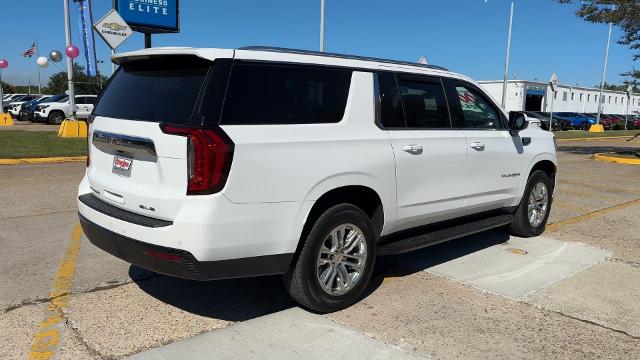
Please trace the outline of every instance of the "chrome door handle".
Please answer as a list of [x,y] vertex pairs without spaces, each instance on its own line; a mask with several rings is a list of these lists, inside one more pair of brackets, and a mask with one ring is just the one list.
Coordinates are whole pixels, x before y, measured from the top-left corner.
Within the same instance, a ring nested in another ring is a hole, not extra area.
[[485,144],[483,143],[478,142],[475,142],[471,143],[470,147],[475,150],[480,151],[484,151],[485,149]]
[[407,145],[403,147],[402,150],[410,154],[414,155],[418,155],[423,153],[423,147],[420,145]]

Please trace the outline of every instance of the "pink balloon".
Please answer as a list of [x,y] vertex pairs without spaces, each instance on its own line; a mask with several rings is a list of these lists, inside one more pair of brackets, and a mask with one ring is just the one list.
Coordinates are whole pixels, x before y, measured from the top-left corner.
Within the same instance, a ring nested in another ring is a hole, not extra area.
[[79,56],[79,49],[74,45],[70,45],[65,48],[65,52],[67,56],[73,59]]
[[7,60],[3,59],[1,59],[0,62],[0,68],[4,69],[8,67],[9,64]]

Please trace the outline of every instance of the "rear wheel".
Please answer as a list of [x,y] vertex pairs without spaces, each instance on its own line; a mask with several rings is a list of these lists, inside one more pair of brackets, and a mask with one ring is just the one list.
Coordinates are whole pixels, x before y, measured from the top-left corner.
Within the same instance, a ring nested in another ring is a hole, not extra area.
[[350,204],[340,204],[330,208],[319,217],[309,232],[297,259],[285,277],[285,284],[291,296],[304,307],[317,312],[332,312],[348,307],[357,301],[369,282],[373,269],[376,253],[376,244],[374,231],[369,217],[359,208]]
[[537,236],[543,233],[549,216],[552,201],[553,183],[547,174],[541,170],[537,170],[530,175],[523,197],[514,215],[514,219],[510,226],[510,233],[517,236],[528,237]]
[[59,125],[64,119],[64,114],[61,112],[55,111],[49,114],[48,120],[49,124]]
[[582,122],[581,126],[582,130],[588,131],[590,129],[591,125],[590,123],[585,121],[586,122]]

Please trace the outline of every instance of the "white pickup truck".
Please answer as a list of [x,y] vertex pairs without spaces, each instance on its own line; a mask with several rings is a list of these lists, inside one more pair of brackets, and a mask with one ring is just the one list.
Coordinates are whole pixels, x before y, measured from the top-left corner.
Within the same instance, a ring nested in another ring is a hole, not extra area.
[[119,54],[113,60],[121,65],[103,92],[90,121],[88,168],[78,191],[78,209],[83,230],[93,244],[125,261],[164,274],[198,280],[282,274],[290,295],[306,308],[321,312],[335,311],[357,302],[368,284],[377,256],[399,254],[500,226],[519,236],[537,236],[544,231],[551,206],[557,168],[555,137],[518,113],[507,114],[473,80],[440,67],[364,57],[275,48],[254,47],[238,49],[155,48]]

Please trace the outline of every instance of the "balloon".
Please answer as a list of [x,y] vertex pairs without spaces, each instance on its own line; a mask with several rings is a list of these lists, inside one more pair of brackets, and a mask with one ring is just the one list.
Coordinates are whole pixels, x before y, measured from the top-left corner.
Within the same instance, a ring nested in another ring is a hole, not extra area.
[[61,61],[63,57],[60,51],[54,50],[49,53],[49,59],[54,62],[59,62]]
[[0,62],[0,68],[4,69],[8,67],[9,64],[7,60],[3,59],[1,59]]
[[36,62],[38,63],[36,64],[42,68],[46,68],[49,64],[49,60],[45,57],[39,57]]
[[79,56],[79,49],[74,45],[70,45],[65,48],[65,52],[68,57],[73,59]]

